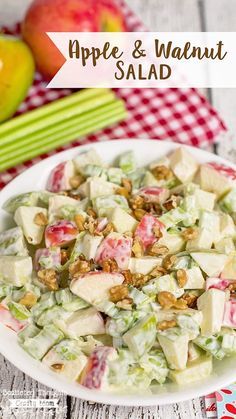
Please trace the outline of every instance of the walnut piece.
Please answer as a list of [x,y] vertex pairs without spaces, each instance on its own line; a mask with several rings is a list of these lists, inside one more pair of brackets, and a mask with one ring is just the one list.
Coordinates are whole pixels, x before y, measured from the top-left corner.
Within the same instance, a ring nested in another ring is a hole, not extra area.
[[180,288],[184,288],[185,284],[186,286],[187,281],[188,277],[187,279],[187,274],[185,270],[184,269],[180,269],[176,272],[176,276],[177,282]]
[[94,235],[97,228],[97,223],[98,225],[97,219],[96,221],[93,217],[89,216],[86,222],[84,222],[84,230],[86,230],[92,235]]
[[135,237],[133,243],[132,247],[132,251],[134,255],[134,256],[138,258],[143,256],[144,252],[144,251],[142,243],[138,237]]
[[151,170],[152,173],[157,180],[168,180],[172,179],[174,175],[173,174],[172,170],[167,167],[163,165],[159,165],[161,166],[157,166]]
[[160,266],[156,266],[149,274],[151,277],[155,277],[158,278],[166,274],[167,273],[166,269]]
[[190,227],[186,229],[181,233],[183,234],[181,234],[185,241],[186,239],[186,241],[196,239],[198,235],[198,232],[196,228]]
[[97,214],[95,210],[91,207],[90,206],[87,210],[87,214],[91,217],[95,219],[96,217],[97,219]]
[[163,307],[161,308],[168,309],[172,308],[175,304],[177,300],[175,296],[170,292],[166,291],[162,291],[158,293],[157,298],[158,303]]
[[37,296],[33,293],[29,291],[20,299],[19,303],[27,307],[27,308],[31,308],[32,307],[36,304],[37,300]]
[[65,366],[63,363],[54,363],[56,364],[52,364],[51,367],[53,369],[56,371],[58,371],[58,372],[63,370]]
[[178,205],[179,200],[177,196],[173,195],[163,204],[163,207],[168,211],[169,211],[177,207]]
[[117,302],[117,307],[125,310],[132,310],[133,299],[128,297],[129,298],[125,298],[122,300]]
[[159,226],[157,225],[153,227],[153,232],[156,238],[158,239],[162,237],[163,235]]
[[86,260],[81,260],[81,258],[70,264],[69,269],[70,276],[73,278],[75,278],[84,273],[90,272],[91,268],[91,262]]
[[39,226],[46,226],[48,224],[48,220],[46,216],[43,212],[40,212],[36,214],[34,218],[34,223]]
[[108,260],[103,260],[101,264],[103,271],[106,272],[111,273],[120,271],[119,270],[119,268],[117,262],[116,263],[115,259],[106,259]]
[[177,258],[175,255],[169,255],[165,257],[162,264],[163,268],[167,270],[167,272],[170,268],[171,269],[175,262],[176,262]]
[[146,211],[140,208],[136,209],[135,209],[133,213],[134,217],[139,221],[141,221],[141,220],[146,213]]
[[105,237],[109,234],[114,231],[114,227],[112,223],[110,222],[109,221],[105,228],[101,231],[102,235]]
[[132,196],[129,200],[130,207],[134,210],[137,209],[142,209],[145,203],[145,202],[144,198],[138,195],[134,195],[136,196]]
[[158,242],[155,242],[148,250],[148,254],[152,256],[162,255],[166,255],[169,251],[168,247],[163,245],[158,244]]
[[72,177],[69,179],[70,187],[71,185],[72,189],[74,189],[78,188],[85,180],[85,178],[81,175],[76,175]]
[[132,189],[132,183],[130,179],[126,178],[122,178],[121,182],[122,182],[123,187],[129,192],[127,193],[131,193]]
[[116,194],[124,196],[125,198],[129,198],[130,192],[124,187],[120,187],[116,189]]
[[85,218],[80,214],[76,214],[74,218],[75,223],[79,231],[80,232],[85,230],[85,225],[84,227],[85,222]]
[[227,288],[226,286],[226,289],[233,293],[236,291],[236,281],[232,281],[228,286]]
[[56,271],[53,269],[44,269],[38,271],[38,277],[40,280],[49,290],[54,291],[58,290],[59,286],[58,287],[57,276]]
[[165,321],[158,322],[157,325],[157,329],[162,331],[176,326],[177,324],[175,320],[163,320]]
[[128,286],[124,284],[120,284],[122,285],[113,286],[115,287],[110,288],[109,292],[110,296],[110,300],[115,303],[118,303],[116,302],[126,299],[124,298],[128,298]]
[[163,309],[168,309],[175,308],[181,310],[186,309],[187,307],[187,302],[183,299],[181,298],[177,300],[175,296],[170,292],[166,291],[162,291],[158,293],[157,298],[158,303],[162,306]]
[[195,308],[196,307],[196,303],[198,298],[199,297],[195,295],[187,292],[183,294],[182,299],[186,301],[187,306],[191,308]]
[[64,249],[62,249],[60,250],[61,260],[61,264],[64,265],[69,259],[69,254],[68,250]]

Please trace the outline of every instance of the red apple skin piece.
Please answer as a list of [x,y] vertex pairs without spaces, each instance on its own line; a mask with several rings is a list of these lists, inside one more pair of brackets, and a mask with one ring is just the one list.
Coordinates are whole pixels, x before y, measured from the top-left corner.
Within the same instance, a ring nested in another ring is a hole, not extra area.
[[90,356],[84,370],[83,371],[80,380],[80,384],[90,389],[101,389],[105,386],[106,382],[106,378],[108,370],[108,361],[115,357],[117,353],[115,349],[111,347],[99,346],[93,352]]
[[47,248],[56,246],[60,246],[70,242],[76,239],[77,234],[78,236],[78,231],[75,224],[73,223],[74,222],[62,220],[64,221],[59,221],[46,227],[45,232],[45,243]]
[[131,256],[132,242],[132,238],[123,236],[117,237],[112,233],[103,240],[99,246],[95,258],[96,263],[100,263],[105,260],[110,259],[115,259],[120,269],[128,269],[129,260]]
[[126,31],[124,19],[119,8],[110,0],[34,0],[30,6],[23,21],[21,30],[23,38],[30,47],[34,56],[38,70],[43,74],[46,79],[51,79],[65,62],[65,59],[46,34],[48,32],[88,32],[111,31]]
[[206,281],[206,290],[213,288],[218,289],[223,291],[229,286],[231,282],[233,282],[232,280],[219,278],[207,278]]
[[11,313],[6,307],[1,304],[0,305],[0,323],[4,325],[14,331],[14,332],[18,332],[25,327],[26,323],[27,322],[21,322],[14,318]]
[[160,204],[166,201],[170,195],[170,191],[168,189],[155,186],[151,187],[145,187],[141,188],[138,192],[138,194],[147,199],[148,202],[155,203],[160,203]]
[[231,299],[231,300],[225,302],[225,307],[223,319],[223,326],[227,327],[236,328],[236,300]]
[[225,176],[225,177],[234,181],[236,180],[236,172],[232,167],[226,166],[225,165],[214,162],[209,162],[211,163],[206,163],[206,165],[215,169],[216,171]]
[[74,167],[72,162],[70,161],[66,161],[68,162],[63,162],[59,164],[54,168],[50,174],[47,184],[46,189],[50,191],[50,192],[54,192],[56,193],[61,191],[70,190],[71,188],[70,182],[70,178],[74,175]]
[[150,214],[145,214],[142,218],[137,227],[135,231],[135,237],[138,237],[141,241],[143,245],[145,250],[157,241],[157,237],[155,235],[153,231],[153,229],[155,226],[159,227],[162,232],[164,229],[164,224],[160,222],[157,218]]

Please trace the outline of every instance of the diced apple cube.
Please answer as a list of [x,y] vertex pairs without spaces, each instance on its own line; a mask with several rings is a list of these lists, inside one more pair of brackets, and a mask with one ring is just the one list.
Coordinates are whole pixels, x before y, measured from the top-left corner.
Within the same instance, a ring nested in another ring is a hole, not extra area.
[[45,227],[41,225],[39,225],[35,222],[35,218],[38,214],[42,213],[47,218],[47,210],[43,208],[37,207],[30,207],[22,206],[17,208],[16,213],[15,211],[14,219],[17,225],[22,227],[24,235],[28,243],[35,245],[40,244],[42,240]]
[[195,250],[202,250],[206,249],[207,250],[211,249],[213,242],[212,236],[209,231],[205,228],[198,228],[197,233],[197,237],[188,241],[186,246],[186,250],[190,250],[188,251]]
[[0,255],[11,255],[26,256],[28,255],[28,251],[25,242],[23,232],[21,228],[22,227],[15,227],[0,233]]
[[104,321],[101,314],[93,307],[81,309],[75,312],[65,319],[59,319],[53,322],[63,331],[63,333],[71,338],[75,339],[81,336],[102,334],[105,333]]
[[[55,372],[65,377],[71,381],[76,381],[79,377],[87,362],[87,357],[81,352],[78,354],[72,356],[72,359],[67,359],[63,356],[58,353],[57,348],[60,344],[50,349],[48,353],[43,357],[42,363],[46,365],[50,368]],[[56,368],[56,367],[61,365],[61,368]]]
[[170,192],[169,189],[163,188],[156,186],[150,186],[148,187],[143,187],[138,191],[138,195],[143,197],[144,198],[149,202],[153,203],[157,203],[161,204],[165,202],[169,197],[170,196]]
[[219,213],[211,211],[209,211],[203,210],[205,211],[201,211],[199,222],[199,227],[208,230],[208,234],[212,237],[213,242],[217,242],[219,240],[220,236],[220,218]]
[[96,255],[97,250],[103,238],[102,236],[93,236],[87,233],[84,236],[82,244],[82,252],[85,257],[87,260],[94,259]]
[[70,182],[71,177],[73,177],[75,173],[75,169],[74,165],[72,161],[67,161],[59,164],[54,168],[50,174],[47,184],[46,189],[52,192],[58,192],[72,189]]
[[75,240],[78,234],[78,231],[74,222],[63,220],[63,221],[59,221],[47,226],[45,230],[45,241],[46,247],[49,247],[60,246]]
[[169,156],[170,162],[170,167],[173,171],[175,175],[180,181],[182,183],[186,183],[191,181],[196,173],[198,169],[198,164],[194,157],[184,148],[182,147],[177,149]]
[[201,326],[201,332],[203,336],[211,335],[220,332],[221,327],[222,327],[224,311],[226,296],[225,292],[218,289],[213,289],[213,288],[206,291],[198,298],[197,303],[198,310],[202,310],[203,316],[203,320]]
[[141,241],[145,249],[146,249],[156,241],[157,241],[157,238],[153,230],[156,227],[160,228],[161,231],[164,231],[164,224],[157,219],[157,218],[150,214],[145,214],[142,218],[137,227],[135,231],[135,237],[138,237]]
[[70,288],[72,292],[91,304],[94,305],[98,304],[103,301],[109,300],[109,289],[114,286],[119,285],[123,283],[124,279],[123,275],[117,273],[95,272],[89,272],[91,273],[84,274],[75,279],[72,280],[70,284]]
[[52,248],[45,248],[37,249],[35,253],[34,260],[34,268],[37,272],[40,269],[58,268],[61,264],[61,255],[60,248],[58,247],[54,247]]
[[158,186],[160,185],[160,181],[158,181],[152,173],[148,170],[147,170],[142,181],[142,185],[146,187]]
[[103,180],[102,178],[96,177],[95,176],[86,180],[86,182],[81,185],[80,186],[77,191],[80,194],[84,197],[88,197],[90,199],[94,199],[98,197],[111,195],[115,193],[117,189],[117,184]]
[[200,184],[202,189],[214,193],[219,197],[228,191],[235,183],[236,178],[236,174],[235,170],[229,167],[225,166],[221,164],[212,162],[212,163],[203,164],[200,168]]
[[111,233],[106,237],[105,237],[98,248],[95,259],[96,263],[100,263],[108,259],[115,259],[118,265],[122,269],[128,269],[129,262],[131,255],[132,242],[132,238],[123,236],[119,233]]
[[156,266],[160,266],[162,262],[162,258],[158,258],[146,256],[147,257],[135,258],[130,258],[128,269],[133,273],[139,273],[145,275],[146,275],[153,270]]
[[229,237],[235,238],[236,234],[236,230],[234,222],[231,216],[227,214],[222,214],[224,213],[220,214],[220,238]]
[[163,235],[158,241],[159,245],[162,246],[167,246],[169,250],[169,253],[176,253],[180,252],[184,249],[185,243],[185,242],[181,234],[175,233],[170,233],[166,231],[163,231]]
[[230,327],[235,329],[236,327],[236,300],[230,299],[232,300],[226,301],[225,306],[224,314],[223,319],[223,326]]
[[[175,369],[181,370],[185,368],[187,363],[188,355],[188,346],[189,338],[188,334],[181,331],[181,334],[172,335],[172,330],[174,329],[169,329],[167,333],[158,333],[158,340],[164,353],[170,368]],[[178,328],[173,328],[176,329]]]
[[210,356],[206,355],[191,361],[189,361],[185,369],[181,370],[170,371],[169,376],[170,379],[176,383],[180,385],[184,385],[188,384],[205,379],[207,377],[211,374],[213,366],[212,363],[212,359]]
[[205,287],[205,280],[199,267],[194,267],[186,270],[187,277],[187,281],[185,285],[184,284],[184,289],[204,289]]
[[31,257],[15,256],[0,256],[0,279],[8,283],[19,287],[23,285],[28,281],[31,276],[32,272],[32,262]]
[[108,217],[110,222],[114,225],[115,229],[118,233],[125,233],[130,231],[134,231],[138,223],[135,218],[128,214],[125,210],[120,207],[115,207],[111,212]]
[[103,164],[102,160],[99,155],[96,151],[95,149],[90,149],[89,151],[81,153],[77,156],[75,157],[73,161],[77,170],[80,172],[80,169],[90,164],[101,166],[103,166]]
[[229,256],[227,260],[223,270],[221,274],[222,279],[223,278],[230,279],[236,279],[236,255],[234,254],[233,254]]
[[227,255],[222,254],[215,252],[191,252],[190,254],[191,256],[199,266],[207,275],[211,277],[215,276],[219,276],[223,270],[227,260]]
[[16,332],[18,332],[22,329],[24,328],[26,323],[18,320],[13,317],[11,313],[6,307],[1,304],[0,305],[0,323]]
[[146,316],[141,320],[136,323],[136,325],[123,335],[123,340],[135,357],[139,357],[150,350],[154,343],[156,339],[156,319],[155,315],[151,314]]
[[196,345],[191,341],[189,342],[188,351],[188,362],[191,362],[199,358],[202,354],[202,350]]
[[214,244],[215,248],[218,252],[227,254],[227,255],[235,251],[235,247],[233,239],[230,237],[225,237]]
[[90,356],[80,379],[80,384],[88,388],[93,389],[105,389],[108,385],[107,381],[107,377],[109,372],[109,363],[117,358],[117,353],[115,349],[111,347],[101,346],[96,348]]
[[199,209],[211,211],[213,210],[216,200],[216,194],[202,190],[203,189],[197,189],[194,191],[194,195],[196,199],[196,207]]

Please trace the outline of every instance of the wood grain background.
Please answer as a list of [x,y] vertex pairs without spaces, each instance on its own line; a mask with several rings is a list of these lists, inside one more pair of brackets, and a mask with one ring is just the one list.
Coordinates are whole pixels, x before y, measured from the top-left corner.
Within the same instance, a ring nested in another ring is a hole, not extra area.
[[[25,414],[20,411],[11,412],[7,410],[9,395],[4,395],[8,391],[31,391],[37,398],[43,391],[48,392],[50,389],[36,382],[11,365],[7,360],[0,356],[0,419],[17,418],[24,419],[39,419],[51,417],[58,419],[154,419],[204,419],[204,400],[200,398],[177,404],[170,404],[164,407],[159,406],[143,408],[119,407],[97,404],[91,404],[82,400],[64,395],[59,395],[59,404],[62,409],[56,413],[46,410],[45,414],[36,409]],[[132,9],[139,15],[150,30],[157,31],[236,31],[236,0],[126,0]],[[232,132],[236,132],[236,89],[208,89],[204,92],[218,110]],[[31,0],[0,0],[0,25],[13,23],[22,18],[27,7]]]

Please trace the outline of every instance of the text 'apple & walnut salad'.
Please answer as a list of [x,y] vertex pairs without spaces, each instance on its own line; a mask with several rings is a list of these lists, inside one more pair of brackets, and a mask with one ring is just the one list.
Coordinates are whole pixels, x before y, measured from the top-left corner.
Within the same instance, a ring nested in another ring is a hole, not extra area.
[[52,170],[45,190],[25,193],[9,199],[4,206],[5,211],[12,214],[16,226],[0,234],[0,322],[18,333],[18,342],[25,351],[57,373],[92,389],[112,390],[122,388],[149,388],[151,384],[161,384],[170,380],[180,384],[203,379],[211,373],[214,358],[219,360],[236,354],[236,253],[235,249],[236,229],[236,173],[233,169],[214,163],[199,164],[185,148],[181,146],[168,156],[145,167],[136,167],[134,153],[129,151],[118,157],[115,167],[106,165],[93,149],[81,154],[73,160],[60,163]]

